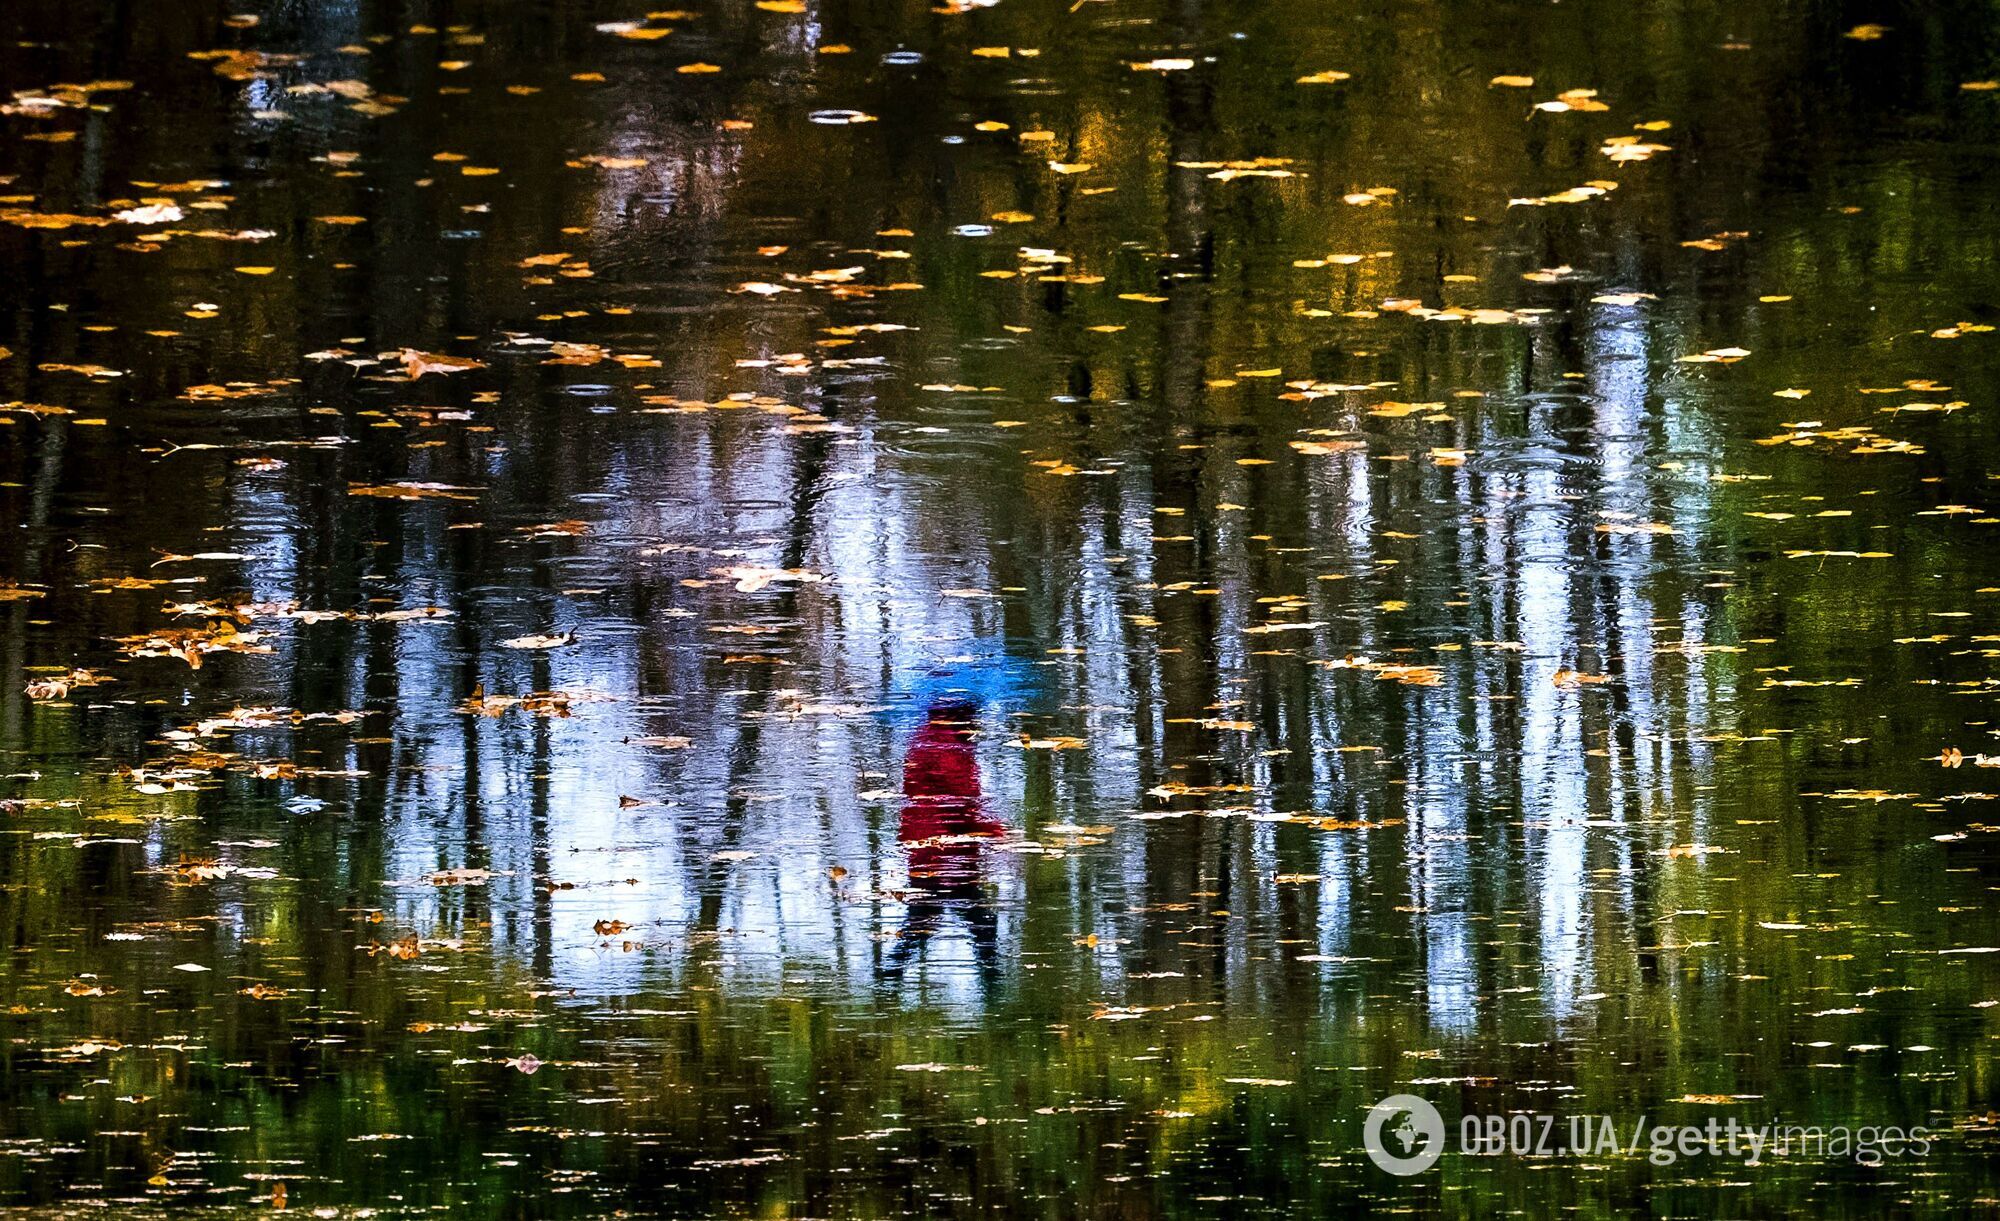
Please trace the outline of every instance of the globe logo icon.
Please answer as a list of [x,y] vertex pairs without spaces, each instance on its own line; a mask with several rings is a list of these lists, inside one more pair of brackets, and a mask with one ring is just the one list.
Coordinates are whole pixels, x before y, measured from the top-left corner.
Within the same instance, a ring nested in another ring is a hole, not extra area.
[[1398,1094],[1384,1098],[1370,1109],[1364,1127],[1364,1146],[1371,1160],[1382,1170],[1397,1176],[1408,1176],[1422,1172],[1434,1164],[1444,1150],[1445,1130],[1441,1115],[1427,1100],[1411,1094]]

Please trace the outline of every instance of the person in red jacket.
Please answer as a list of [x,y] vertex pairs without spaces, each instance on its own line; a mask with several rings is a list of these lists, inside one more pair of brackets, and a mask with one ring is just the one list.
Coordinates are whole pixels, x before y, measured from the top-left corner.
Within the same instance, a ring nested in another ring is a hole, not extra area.
[[997,974],[997,913],[984,892],[983,841],[1005,834],[1006,825],[986,815],[974,742],[975,704],[959,697],[935,700],[907,748],[904,766],[902,810],[898,838],[907,853],[910,892],[904,926],[888,954],[882,973],[899,978],[912,957],[943,927],[948,913],[956,910],[967,927],[982,976]]

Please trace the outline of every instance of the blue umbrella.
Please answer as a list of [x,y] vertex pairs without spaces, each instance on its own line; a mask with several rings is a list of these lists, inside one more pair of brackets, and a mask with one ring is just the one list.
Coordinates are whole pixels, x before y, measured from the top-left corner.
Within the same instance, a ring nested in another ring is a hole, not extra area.
[[1029,709],[1043,696],[1048,684],[1048,668],[1008,650],[1004,640],[981,641],[954,657],[898,667],[886,699],[890,706],[881,716],[899,723],[912,722],[928,717],[932,708],[942,704],[967,704],[985,718],[1003,717]]

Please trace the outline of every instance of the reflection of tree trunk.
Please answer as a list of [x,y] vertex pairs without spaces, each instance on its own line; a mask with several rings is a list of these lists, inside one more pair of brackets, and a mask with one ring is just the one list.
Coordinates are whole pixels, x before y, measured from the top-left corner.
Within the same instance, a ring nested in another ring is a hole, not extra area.
[[[1205,134],[1212,125],[1210,88],[1202,72],[1170,73],[1165,81],[1167,134],[1164,235],[1168,272],[1200,272],[1199,280],[1166,282],[1158,387],[1157,447],[1152,461],[1154,505],[1185,507],[1193,543],[1169,545],[1157,554],[1156,579],[1162,586],[1184,581],[1203,585],[1213,571],[1201,501],[1206,450],[1181,448],[1199,442],[1206,413],[1206,359],[1212,340],[1210,292],[1214,253],[1203,177],[1174,168],[1176,162],[1204,160]],[[1144,778],[1148,787],[1169,780],[1197,786],[1214,782],[1203,731],[1191,724],[1149,726],[1142,722],[1156,706],[1168,720],[1198,720],[1215,699],[1212,644],[1216,626],[1212,600],[1190,591],[1165,596],[1158,613],[1161,645],[1181,650],[1161,659],[1159,698],[1141,703],[1141,732],[1162,743],[1160,754],[1147,758],[1157,769],[1181,760],[1187,766],[1173,771],[1155,770]],[[1187,818],[1148,827],[1145,872],[1149,903],[1184,903],[1203,886],[1208,819]],[[1143,969],[1167,969],[1173,957],[1174,922],[1147,921],[1140,941]],[[1200,42],[1201,0],[1183,0],[1175,32],[1179,42]],[[1216,860],[1215,873],[1226,880],[1227,860]]]
[[[462,809],[463,865],[470,869],[490,869],[492,864],[484,814],[482,737],[485,718],[474,713],[458,717],[461,735],[461,771],[459,787]],[[478,684],[482,660],[479,632],[472,616],[462,612],[455,618],[454,633],[462,662],[459,688],[468,698]],[[486,909],[479,913],[479,919],[492,921],[490,888],[466,888],[489,892],[481,897]],[[529,881],[538,893],[545,891],[550,879],[535,875]]]
[[[41,583],[43,549],[53,544],[45,534],[64,464],[67,425],[53,420],[44,426],[33,480],[29,514],[21,533],[27,541],[16,582],[31,586]],[[16,601],[10,605],[7,621],[4,671],[7,695],[0,699],[0,740],[13,748],[25,745],[25,701],[19,694],[25,684],[25,667],[27,663],[26,630],[31,603]],[[51,596],[60,596],[60,591],[51,591]]]
[[[1597,577],[1598,609],[1603,621],[1603,650],[1612,720],[1606,731],[1606,745],[1612,752],[1608,767],[1630,773],[1635,767],[1638,743],[1626,657],[1627,646],[1618,609],[1622,582],[1615,535],[1593,531],[1590,537]],[[1636,836],[1618,836],[1619,874],[1628,889],[1623,897],[1634,932],[1631,942],[1640,978],[1649,984],[1659,981],[1661,962],[1657,947],[1661,940],[1654,903],[1654,858],[1642,849]],[[1646,817],[1641,788],[1634,783],[1625,785],[1623,809],[1605,811],[1630,827],[1639,825]],[[1600,514],[1608,507],[1600,489],[1596,497]]]
[[[762,720],[741,720],[728,754],[729,791],[725,804],[722,844],[710,852],[711,862],[702,869],[696,929],[712,933],[720,927],[727,873],[711,863],[716,852],[735,850],[747,833],[748,796],[736,782],[750,772],[758,760],[762,734]],[[824,496],[832,441],[827,434],[814,432],[801,436],[790,504],[791,511],[780,566],[787,569],[803,567],[815,538],[818,505]],[[773,666],[756,665],[751,686],[759,695],[768,696],[774,681]],[[784,619],[796,617],[797,583],[780,582],[779,587]],[[742,705],[747,712],[752,705],[747,699]]]
[[[537,716],[533,721],[532,772],[530,778],[530,802],[531,902],[533,917],[533,970],[537,978],[547,980],[553,977],[552,846],[550,842],[550,789],[551,733],[549,718]],[[542,658],[535,665],[540,689],[546,689],[548,662]]]
[[[780,566],[789,570],[803,567],[813,541],[818,507],[826,492],[825,480],[831,445],[829,434],[812,432],[800,438],[799,470],[794,480],[795,491],[786,543]],[[817,406],[821,414],[834,418],[833,404],[823,401],[836,396],[828,393],[808,396],[808,401],[814,398],[823,399]]]

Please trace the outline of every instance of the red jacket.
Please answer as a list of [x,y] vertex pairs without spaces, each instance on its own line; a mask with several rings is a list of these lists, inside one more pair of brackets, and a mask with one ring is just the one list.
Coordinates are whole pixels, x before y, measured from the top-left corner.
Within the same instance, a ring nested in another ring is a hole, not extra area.
[[933,708],[931,719],[912,739],[905,758],[903,791],[905,799],[899,827],[899,840],[908,846],[910,875],[914,885],[968,883],[978,879],[980,845],[975,842],[939,842],[957,837],[991,838],[1005,833],[1005,825],[984,815],[978,764],[968,714]]

